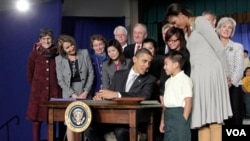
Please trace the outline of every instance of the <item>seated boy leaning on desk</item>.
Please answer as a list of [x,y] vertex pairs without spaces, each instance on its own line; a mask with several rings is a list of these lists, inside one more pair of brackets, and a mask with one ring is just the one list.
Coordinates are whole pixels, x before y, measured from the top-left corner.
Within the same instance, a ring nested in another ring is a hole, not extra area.
[[[93,98],[93,100],[111,99],[125,97],[144,97],[146,101],[147,100],[150,99],[153,93],[156,82],[156,78],[148,73],[147,72],[153,57],[152,56],[151,52],[144,48],[138,50],[132,59],[134,64],[131,68],[132,69],[124,70],[120,70],[115,72],[112,82],[112,84],[109,90],[105,90],[103,89],[98,92]],[[103,131],[100,127],[103,126],[99,124],[99,128],[98,129],[98,124],[92,124],[85,132],[85,136],[87,137],[88,141],[104,141],[104,134],[108,132]],[[113,130],[117,141],[128,141],[129,139],[129,131],[128,127],[121,125],[114,125],[116,126],[111,125],[110,128],[109,132]],[[106,124],[105,127],[106,129]]]

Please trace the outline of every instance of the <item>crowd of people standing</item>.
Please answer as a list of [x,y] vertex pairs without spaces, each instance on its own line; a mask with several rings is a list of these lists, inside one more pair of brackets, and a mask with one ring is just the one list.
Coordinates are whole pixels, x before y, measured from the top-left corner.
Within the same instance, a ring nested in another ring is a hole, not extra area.
[[[101,34],[95,34],[90,37],[90,45],[94,53],[91,55],[87,49],[79,49],[74,38],[69,35],[59,35],[56,45],[53,45],[53,32],[49,29],[41,29],[39,37],[39,42],[35,43],[28,60],[27,75],[31,88],[30,98],[27,113],[27,119],[32,121],[33,141],[40,141],[40,132],[41,122],[46,121],[47,113],[47,109],[39,106],[42,102],[50,100],[50,98],[76,98],[94,100],[99,100],[126,97],[144,97],[145,99],[158,100],[162,105],[162,112],[156,130],[164,134],[161,140],[168,141],[191,141],[192,135],[192,129],[198,130],[198,141],[222,141],[222,125],[242,125],[245,114],[250,116],[249,96],[250,90],[245,84],[249,81],[250,84],[249,73],[250,61],[244,60],[244,53],[248,53],[244,48],[242,44],[232,41],[236,26],[236,21],[230,17],[222,17],[218,22],[216,27],[216,14],[206,11],[200,16],[195,17],[190,10],[186,7],[177,3],[173,3],[168,7],[165,15],[167,23],[162,26],[162,38],[165,44],[159,48],[155,39],[148,37],[148,33],[146,25],[138,23],[133,26],[132,37],[133,43],[128,44],[128,32],[125,26],[117,26],[114,30],[114,38],[108,41]],[[85,131],[85,137],[90,141],[95,141],[104,140],[104,133],[99,134],[97,125],[92,125]],[[129,132],[127,128],[117,125],[117,127],[110,127],[108,131],[113,131],[118,141],[127,141]],[[67,129],[67,141],[73,141],[80,140],[81,137],[76,137],[73,132]]]

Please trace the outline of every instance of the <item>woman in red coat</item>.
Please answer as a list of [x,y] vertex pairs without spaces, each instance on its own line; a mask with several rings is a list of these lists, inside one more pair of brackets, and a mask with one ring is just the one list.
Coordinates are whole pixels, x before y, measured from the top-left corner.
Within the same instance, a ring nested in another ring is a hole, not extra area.
[[52,45],[53,36],[53,32],[49,29],[42,29],[40,32],[39,42],[34,45],[33,49],[30,54],[28,59],[27,74],[27,78],[30,84],[31,88],[30,96],[28,106],[26,119],[32,121],[33,141],[40,141],[40,130],[42,121],[47,121],[47,108],[39,106],[44,102],[47,101],[51,98],[56,98],[61,97],[61,88],[58,86],[55,67],[55,56],[58,54],[56,46]]

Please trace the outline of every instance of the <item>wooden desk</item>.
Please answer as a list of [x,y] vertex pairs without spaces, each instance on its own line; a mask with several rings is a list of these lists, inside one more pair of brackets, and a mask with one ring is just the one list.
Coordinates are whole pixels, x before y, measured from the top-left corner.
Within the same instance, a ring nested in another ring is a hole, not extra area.
[[[93,117],[92,122],[107,123],[123,124],[127,124],[129,125],[129,129],[130,141],[136,141],[137,137],[137,125],[140,123],[147,122],[148,124],[147,131],[147,135],[148,141],[153,141],[153,115],[155,110],[159,110],[162,106],[158,104],[135,104],[131,105],[125,104],[119,104],[115,101],[101,101],[83,100],[85,103],[89,105],[92,111]],[[41,105],[48,107],[48,141],[53,141],[54,139],[54,122],[57,121],[64,121],[64,116],[66,107],[73,101],[49,101]]]

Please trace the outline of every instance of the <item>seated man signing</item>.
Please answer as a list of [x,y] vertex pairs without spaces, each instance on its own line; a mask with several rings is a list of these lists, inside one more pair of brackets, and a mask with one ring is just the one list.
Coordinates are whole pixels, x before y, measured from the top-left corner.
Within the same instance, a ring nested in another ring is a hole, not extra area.
[[147,72],[150,66],[151,60],[152,62],[152,56],[151,52],[146,49],[142,49],[138,50],[133,58],[133,63],[134,63],[131,69],[124,70],[120,70],[116,72],[115,73],[112,82],[112,84],[109,90],[105,90],[103,89],[99,91],[93,99],[96,100],[109,99],[125,97],[143,97],[146,99],[150,99],[152,94],[153,94],[153,90],[155,85],[156,78],[149,74]]
[[[152,56],[151,52],[144,48],[142,48],[137,51],[133,58],[133,63],[134,63],[131,69],[123,70],[116,71],[113,78],[111,86],[109,90],[105,90],[103,89],[99,91],[93,99],[96,100],[109,99],[125,97],[143,97],[146,99],[150,99],[153,93],[156,82],[156,78],[148,73],[147,72],[153,57]],[[85,132],[85,135],[89,141],[103,141],[105,132],[99,128],[103,125],[91,125]],[[127,127],[123,125],[117,125],[113,126],[113,125],[109,127],[110,131],[114,131],[117,141],[127,141],[129,140],[129,136],[128,127]],[[105,127],[107,130],[106,126]]]

